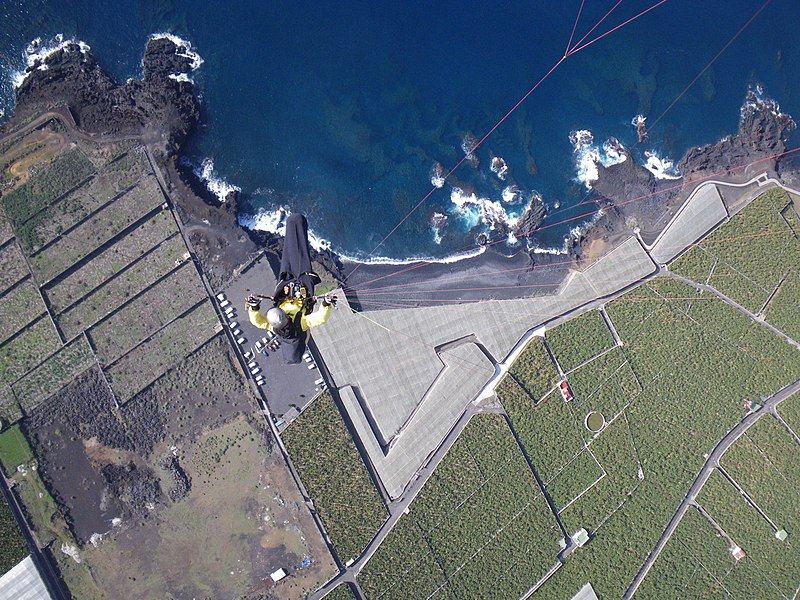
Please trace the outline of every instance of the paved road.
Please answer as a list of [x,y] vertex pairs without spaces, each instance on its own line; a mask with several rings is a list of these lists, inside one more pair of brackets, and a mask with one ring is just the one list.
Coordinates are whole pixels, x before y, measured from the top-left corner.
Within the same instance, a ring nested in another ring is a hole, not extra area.
[[652,552],[639,571],[623,597],[627,599],[632,597],[671,537],[690,505],[694,504],[698,495],[710,477],[714,469],[719,466],[719,460],[735,441],[739,439],[752,425],[764,415],[772,413],[779,403],[800,390],[800,379],[780,390],[766,400],[763,406],[758,412],[750,414],[726,434],[714,448],[685,497],[676,510]]

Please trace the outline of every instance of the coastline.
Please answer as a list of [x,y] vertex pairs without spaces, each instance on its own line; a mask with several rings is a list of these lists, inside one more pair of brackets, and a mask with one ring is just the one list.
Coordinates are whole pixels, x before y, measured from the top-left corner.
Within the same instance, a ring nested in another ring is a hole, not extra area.
[[[554,291],[570,270],[581,269],[597,256],[598,248],[607,248],[637,231],[645,241],[654,239],[698,182],[713,176],[734,182],[745,181],[756,170],[775,176],[798,177],[800,162],[794,157],[778,160],[796,123],[773,101],[748,90],[741,111],[737,134],[687,152],[678,164],[680,179],[656,179],[651,171],[636,162],[628,150],[620,147],[626,158],[604,167],[598,156],[592,198],[586,205],[585,217],[602,211],[601,216],[577,229],[565,242],[564,254],[521,250],[510,257],[477,242],[466,258],[453,257],[434,261],[358,262],[324,247],[312,250],[312,259],[326,286],[345,286],[354,292],[353,302],[365,310],[500,298],[516,298]],[[282,249],[282,237],[277,233],[246,228],[240,223],[247,197],[235,186],[214,180],[212,163],[204,173],[181,158],[181,147],[198,126],[200,115],[197,92],[189,74],[203,63],[190,44],[172,35],[153,34],[144,48],[143,79],[117,83],[97,65],[88,46],[72,40],[30,62],[26,73],[20,77],[14,114],[1,130],[9,131],[35,114],[51,109],[69,115],[76,126],[93,137],[135,137],[150,146],[163,171],[180,215],[213,285],[221,287],[262,252],[276,263]],[[542,205],[535,208],[515,233],[522,237],[548,226]]]

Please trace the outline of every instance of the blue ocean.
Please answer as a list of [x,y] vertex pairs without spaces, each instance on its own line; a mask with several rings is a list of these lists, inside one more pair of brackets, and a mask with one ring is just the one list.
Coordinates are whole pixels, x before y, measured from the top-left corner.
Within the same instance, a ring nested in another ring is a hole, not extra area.
[[[0,110],[8,119],[14,104],[13,82],[26,65],[26,47],[38,37],[40,48],[71,37],[87,43],[100,64],[121,81],[140,76],[143,47],[152,33],[169,33],[189,42],[203,63],[191,75],[204,110],[200,129],[183,150],[183,158],[217,190],[238,186],[244,199],[240,221],[248,227],[275,228],[278,208],[307,214],[314,236],[345,256],[363,259],[445,258],[475,248],[476,235],[508,235],[501,224],[513,222],[535,196],[549,208],[544,227],[532,241],[509,239],[500,246],[510,254],[530,244],[558,250],[572,229],[591,218],[584,202],[591,196],[592,165],[619,159],[605,141],[614,137],[660,177],[676,177],[675,164],[689,147],[710,143],[735,131],[747,86],[758,86],[787,113],[800,117],[800,3],[795,0],[667,0],[619,29],[611,30],[658,3],[654,0],[593,0],[480,2],[441,0],[437,2],[244,2],[198,1],[2,0],[0,7]],[[550,75],[464,160],[465,156],[556,63]],[[638,144],[634,118],[645,115],[651,128],[646,143]],[[732,42],[711,66],[702,71],[728,43]],[[568,47],[579,49],[560,62]]]

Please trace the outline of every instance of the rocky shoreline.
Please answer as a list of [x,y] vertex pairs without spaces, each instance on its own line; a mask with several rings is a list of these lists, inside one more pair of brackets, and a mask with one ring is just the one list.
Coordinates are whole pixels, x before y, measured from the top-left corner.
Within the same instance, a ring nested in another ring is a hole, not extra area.
[[[182,145],[195,130],[200,118],[200,106],[190,79],[192,61],[185,49],[170,37],[149,38],[143,54],[143,77],[118,84],[99,66],[89,51],[72,42],[31,66],[17,93],[17,103],[13,119],[2,128],[7,131],[37,114],[51,110],[67,111],[77,127],[97,139],[139,138],[150,147],[161,168],[189,238],[213,285],[219,288],[262,251],[278,258],[283,247],[280,235],[244,229],[237,221],[241,197],[233,190],[222,203],[179,158]],[[624,149],[628,160],[608,167],[599,164],[592,201],[604,214],[567,242],[566,255],[523,252],[510,259],[488,247],[481,255],[450,264],[427,264],[424,273],[404,267],[351,263],[330,251],[312,252],[316,270],[324,272],[327,285],[346,281],[352,287],[390,274],[391,269],[407,271],[407,276],[392,276],[392,283],[422,282],[429,291],[440,287],[439,281],[457,272],[479,283],[498,270],[498,264],[514,264],[501,279],[509,293],[491,293],[491,297],[517,297],[528,294],[534,280],[550,286],[597,251],[638,229],[645,240],[654,238],[698,181],[710,177],[739,182],[753,176],[744,166],[759,160],[758,169],[793,181],[800,180],[800,159],[774,157],[786,151],[786,142],[796,127],[791,117],[781,112],[776,102],[762,99],[749,89],[742,108],[737,133],[709,145],[689,150],[679,162],[681,180],[659,181]],[[543,203],[534,202],[512,232],[520,238],[540,227],[547,215]],[[347,279],[355,269],[359,276]]]

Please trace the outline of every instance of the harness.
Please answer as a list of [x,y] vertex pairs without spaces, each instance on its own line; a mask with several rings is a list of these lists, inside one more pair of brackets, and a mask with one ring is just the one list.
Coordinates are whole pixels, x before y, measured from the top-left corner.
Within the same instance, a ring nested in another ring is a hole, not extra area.
[[282,273],[273,296],[273,306],[278,307],[284,302],[288,300],[299,300],[301,303],[301,307],[297,314],[308,314],[313,311],[316,300],[313,295],[313,286],[310,295],[307,285],[299,278],[307,275],[313,285],[319,282],[320,278],[316,273],[310,272],[301,274],[297,279],[289,273]]

